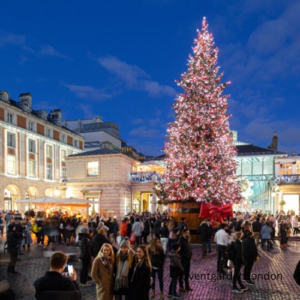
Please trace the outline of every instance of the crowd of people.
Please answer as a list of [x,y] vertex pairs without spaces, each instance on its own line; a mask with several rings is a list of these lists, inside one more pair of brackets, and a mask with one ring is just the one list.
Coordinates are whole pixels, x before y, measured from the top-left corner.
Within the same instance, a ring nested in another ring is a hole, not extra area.
[[[79,279],[79,286],[76,282],[77,276],[75,269],[70,273],[66,266],[69,257],[61,252],[55,252],[50,259],[50,270],[43,276],[35,281],[36,295],[36,300],[42,300],[54,291],[62,292],[62,299],[67,300],[67,296],[63,296],[67,291],[73,300],[80,299],[80,288],[96,285],[96,292],[97,300],[103,299],[107,300],[112,299],[120,300],[139,299],[147,300],[155,297],[156,277],[160,292],[159,299],[165,299],[164,290],[164,266],[168,256],[170,282],[169,287],[168,298],[180,299],[182,294],[193,290],[189,282],[191,261],[193,252],[190,243],[190,235],[189,226],[184,217],[178,223],[165,212],[161,214],[151,214],[146,211],[140,214],[134,213],[127,215],[119,224],[116,219],[100,217],[97,213],[86,221],[79,215],[70,216],[66,212],[46,217],[42,215],[31,221],[27,216],[23,221],[19,214],[13,215],[9,213],[0,216],[0,228],[6,226],[7,230],[7,248],[11,258],[7,271],[10,275],[17,275],[15,268],[18,256],[29,250],[32,242],[31,233],[36,234],[37,245],[42,245],[45,250],[50,248],[55,251],[56,244],[74,245],[78,246],[81,265]],[[274,215],[257,213],[235,213],[233,217],[225,219],[221,224],[205,219],[199,226],[198,233],[201,238],[203,260],[212,250],[211,243],[214,236],[217,251],[217,273],[226,275],[231,263],[234,267],[232,292],[241,293],[247,290],[247,285],[254,285],[251,275],[251,271],[255,262],[259,261],[259,252],[267,246],[267,250],[271,252],[276,232],[280,239],[280,248],[288,247],[288,240],[291,235],[299,232],[299,216],[282,214]],[[73,284],[62,284],[67,280]],[[244,280],[240,279],[243,272]],[[53,284],[47,285],[50,280]],[[57,280],[61,283],[54,284]],[[295,271],[296,282],[297,275]]]

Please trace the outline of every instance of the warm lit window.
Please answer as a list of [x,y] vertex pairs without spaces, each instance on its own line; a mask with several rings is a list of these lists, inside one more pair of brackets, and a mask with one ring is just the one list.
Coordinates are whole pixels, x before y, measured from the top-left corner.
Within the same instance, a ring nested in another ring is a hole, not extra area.
[[16,156],[12,155],[7,155],[7,174],[14,175],[16,175],[17,174],[16,169]]
[[12,133],[7,133],[7,146],[12,148],[16,148],[16,135]]
[[94,162],[88,162],[87,165],[87,177],[93,177],[98,176],[99,165],[97,161],[92,161]]
[[291,163],[288,163],[284,164],[280,164],[280,174],[283,175],[291,175],[292,173],[292,165]]
[[47,158],[52,158],[52,146],[50,145],[46,145],[46,154]]
[[30,158],[29,162],[28,175],[30,177],[31,177],[35,178],[36,176],[36,162],[35,160],[31,160]]
[[36,141],[34,140],[29,139],[28,144],[28,151],[31,153],[36,153]]
[[67,156],[67,151],[63,149],[62,151],[61,149],[61,160],[64,161],[65,161],[65,159]]
[[28,126],[28,130],[33,131],[35,131],[35,123],[31,121],[29,121]]
[[53,180],[53,177],[52,164],[47,164],[46,167],[46,179],[49,180]]
[[9,113],[7,113],[7,122],[13,124],[14,118],[13,114]]

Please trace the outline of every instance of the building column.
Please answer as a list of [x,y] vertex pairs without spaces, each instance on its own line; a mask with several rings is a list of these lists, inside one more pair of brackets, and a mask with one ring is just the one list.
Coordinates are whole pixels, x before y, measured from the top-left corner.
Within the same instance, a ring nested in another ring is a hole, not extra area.
[[141,191],[140,196],[140,212],[143,212],[143,196],[142,198],[143,194]]
[[157,198],[157,197],[155,193],[153,191],[152,196],[152,213],[155,213],[156,212],[157,200],[156,202]]

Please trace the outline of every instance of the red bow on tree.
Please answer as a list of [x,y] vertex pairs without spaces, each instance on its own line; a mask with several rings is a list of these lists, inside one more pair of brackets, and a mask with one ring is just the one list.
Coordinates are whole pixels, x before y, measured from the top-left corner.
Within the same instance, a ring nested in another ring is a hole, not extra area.
[[232,204],[227,204],[219,206],[210,203],[206,203],[202,202],[201,205],[200,213],[200,217],[205,218],[209,218],[212,222],[212,220],[217,221],[221,223],[225,218],[229,217],[233,217]]

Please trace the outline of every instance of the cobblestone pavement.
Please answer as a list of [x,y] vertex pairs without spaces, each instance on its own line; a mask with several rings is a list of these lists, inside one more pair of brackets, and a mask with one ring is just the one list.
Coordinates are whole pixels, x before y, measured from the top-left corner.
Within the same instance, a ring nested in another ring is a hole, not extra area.
[[[255,263],[252,273],[253,275],[263,274],[265,278],[258,278],[254,286],[249,286],[249,290],[237,295],[231,292],[232,284],[230,279],[211,280],[212,274],[216,274],[216,253],[215,249],[203,259],[201,253],[201,247],[197,245],[193,246],[193,256],[191,266],[191,276],[194,276],[190,283],[194,290],[192,292],[184,293],[182,299],[196,300],[201,299],[205,300],[212,299],[253,299],[257,300],[266,299],[274,300],[299,299],[299,291],[300,289],[294,281],[292,276],[296,265],[300,258],[300,239],[289,242],[291,247],[281,250],[278,246],[278,241],[273,250],[269,251],[271,252],[260,250],[260,259],[259,263]],[[0,270],[0,280],[7,278],[11,285],[17,296],[17,300],[35,300],[34,294],[35,292],[33,285],[34,280],[45,273],[48,269],[49,265],[49,257],[45,257],[45,254],[52,254],[42,250],[42,246],[32,245],[32,251],[18,257],[21,259],[17,263],[16,269],[22,275],[13,276],[5,274],[9,258],[7,254],[3,254],[4,240],[0,239],[0,246],[1,259]],[[95,287],[82,288],[83,300],[96,300]],[[167,296],[169,281],[169,261],[168,258],[165,264],[164,280],[165,286],[164,285],[165,296]],[[77,252],[75,247],[60,246],[55,249],[71,253]],[[79,274],[80,263],[77,258],[72,263]],[[196,275],[209,274],[209,278],[204,279],[203,275],[201,281]],[[156,295],[155,299],[159,299],[158,282],[157,284]],[[271,280],[272,273],[276,275],[276,280]],[[267,274],[271,279],[267,280]]]

